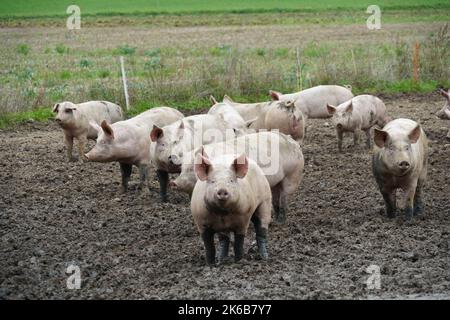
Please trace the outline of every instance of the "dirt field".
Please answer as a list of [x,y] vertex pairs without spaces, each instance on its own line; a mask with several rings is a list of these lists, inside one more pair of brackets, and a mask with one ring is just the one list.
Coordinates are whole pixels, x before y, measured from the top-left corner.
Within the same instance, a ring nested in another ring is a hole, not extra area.
[[[246,298],[270,299],[422,297],[450,298],[449,240],[450,236],[450,143],[445,137],[450,123],[438,119],[433,115],[443,104],[437,95],[423,97],[413,96],[385,97],[390,115],[420,119],[430,140],[429,178],[426,190],[426,214],[406,224],[402,215],[391,221],[383,216],[384,205],[371,173],[369,152],[348,148],[344,154],[338,154],[333,129],[323,120],[311,121],[310,140],[304,149],[306,164],[304,180],[291,202],[286,225],[272,225],[269,231],[269,261],[263,262],[255,259],[252,245],[254,234],[251,228],[244,248],[250,251],[242,262],[211,268],[205,266],[203,246],[190,214],[187,196],[171,193],[170,203],[162,204],[158,200],[156,178],[152,184],[152,190],[139,195],[136,189],[138,181],[136,169],[128,194],[120,195],[120,177],[118,164],[66,163],[62,133],[55,124],[28,124],[0,132],[0,298],[116,298],[173,299],[182,298],[205,299],[237,299]],[[82,285],[80,290],[67,290],[65,268],[72,263],[81,267]],[[381,267],[381,290],[367,290],[366,281],[369,275],[365,270],[372,263]],[[344,146],[349,145],[353,139],[347,138]]]

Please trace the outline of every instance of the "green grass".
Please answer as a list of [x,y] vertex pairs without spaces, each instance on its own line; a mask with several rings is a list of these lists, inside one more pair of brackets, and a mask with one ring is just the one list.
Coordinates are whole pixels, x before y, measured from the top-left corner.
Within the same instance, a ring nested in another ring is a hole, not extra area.
[[50,120],[55,116],[49,107],[42,107],[34,110],[26,111],[27,112],[14,113],[0,114],[0,128],[3,128],[18,124],[27,122],[32,121],[37,121],[41,122]]
[[[120,0],[99,1],[89,0],[77,0],[76,4],[80,7],[82,15],[124,15],[157,14],[165,13],[186,14],[211,12],[222,13],[247,13],[270,12],[313,12],[329,10],[364,10],[374,1],[332,0],[313,1],[307,0],[229,0],[225,1],[219,0],[130,0],[126,1]],[[75,2],[71,0],[1,0],[0,5],[0,17],[38,17],[67,16],[66,8]],[[383,9],[440,8],[450,8],[450,2],[442,0],[379,0],[375,3]]]

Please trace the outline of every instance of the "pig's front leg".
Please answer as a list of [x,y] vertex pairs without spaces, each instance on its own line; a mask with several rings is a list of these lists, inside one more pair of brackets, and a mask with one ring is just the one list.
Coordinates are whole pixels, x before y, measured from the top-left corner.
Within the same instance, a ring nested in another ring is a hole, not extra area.
[[[258,249],[260,256],[264,260],[268,258],[267,245],[267,235],[268,231],[267,226],[263,227],[261,219],[259,215],[267,215],[267,213],[260,212],[265,210],[265,211],[271,210],[269,209],[267,204],[262,204],[258,210],[258,212],[253,215],[252,220],[255,230]],[[269,212],[270,215],[270,211]]]
[[366,130],[365,129],[366,139],[366,146],[370,151],[371,145],[371,133],[370,128]]
[[159,170],[159,168],[156,172],[160,186],[160,195],[161,199],[163,202],[167,202],[167,195],[168,177],[168,173],[167,171]]
[[339,129],[336,129],[336,133],[338,142],[338,150],[341,154],[342,152],[342,147],[343,135],[343,131]]
[[122,178],[122,192],[125,193],[127,192],[128,188],[128,183],[131,175],[132,169],[132,165],[130,164],[120,163],[120,166]]
[[201,234],[202,239],[205,247],[206,261],[208,265],[213,266],[215,265],[215,253],[214,236],[214,232],[213,230],[209,228],[205,228]]
[[414,205],[414,201],[417,184],[417,180],[416,179],[405,191],[406,198],[405,207],[405,217],[407,220],[411,220],[413,216]]
[[85,156],[85,148],[87,144],[87,136],[79,136],[78,139],[78,146],[79,160],[85,162],[87,161],[87,158]]
[[359,134],[358,129],[355,129],[354,133],[353,131],[354,144],[354,148],[357,148],[359,144]]
[[244,250],[244,242],[245,234],[241,234],[236,232],[234,234],[234,258],[235,262],[237,262],[241,260],[243,256]]
[[69,162],[75,161],[74,160],[73,155],[72,156],[73,148],[73,139],[74,139],[72,135],[65,133],[65,141],[67,149],[67,157]]
[[223,233],[219,233],[219,262],[221,263],[225,261],[228,257],[229,253],[229,249],[230,239],[229,234]]
[[395,190],[388,190],[381,188],[380,187],[380,191],[383,197],[385,203],[387,216],[390,218],[394,218],[396,214],[396,201]]
[[414,215],[418,215],[423,213],[424,209],[424,205],[422,197],[422,193],[423,181],[422,183],[419,179],[416,189],[414,199]]

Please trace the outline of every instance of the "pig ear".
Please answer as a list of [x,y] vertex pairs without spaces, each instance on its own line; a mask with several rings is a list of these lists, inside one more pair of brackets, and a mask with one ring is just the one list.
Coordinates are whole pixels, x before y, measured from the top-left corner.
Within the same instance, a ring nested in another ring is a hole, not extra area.
[[439,89],[440,94],[447,99],[450,100],[450,96],[448,92],[442,89]]
[[151,130],[150,137],[152,142],[156,142],[159,138],[163,137],[163,130],[157,126],[155,125],[153,125],[152,132]]
[[269,89],[269,94],[271,97],[273,101],[277,101],[280,100],[280,95],[281,97],[282,93],[276,91],[270,90]]
[[232,168],[235,172],[237,177],[240,178],[244,178],[248,171],[248,160],[245,154],[242,154],[234,160],[232,166],[231,165]]
[[389,135],[386,131],[380,130],[376,128],[374,128],[374,141],[376,145],[380,148],[382,148],[384,147]]
[[410,140],[412,144],[416,143],[418,140],[420,136],[421,132],[421,128],[419,124],[417,124],[417,126],[409,133],[408,137]]
[[103,128],[96,123],[97,122],[90,120],[92,121],[89,121],[90,126],[94,128],[97,132],[100,132],[102,129]]
[[346,112],[351,113],[352,113],[353,109],[353,105],[351,100],[349,104],[346,108]]
[[209,99],[212,105],[214,105],[218,103],[214,96],[212,95],[210,95]]
[[336,107],[333,106],[329,104],[327,104],[327,110],[330,115],[333,115],[336,111]]
[[181,120],[180,122],[179,129],[184,129],[185,127],[184,122]]
[[103,120],[101,124],[101,127],[105,133],[106,134],[112,137],[113,138],[114,138],[114,134],[113,130],[110,125],[105,121],[107,120]]
[[56,113],[59,112],[59,108],[60,104],[58,103],[56,103],[53,108],[52,111],[52,112]]
[[224,95],[223,100],[224,103],[234,103],[234,102],[228,95]]
[[198,154],[194,166],[194,170],[199,180],[203,181],[207,180],[208,175],[212,168],[212,166],[207,156],[200,154]]

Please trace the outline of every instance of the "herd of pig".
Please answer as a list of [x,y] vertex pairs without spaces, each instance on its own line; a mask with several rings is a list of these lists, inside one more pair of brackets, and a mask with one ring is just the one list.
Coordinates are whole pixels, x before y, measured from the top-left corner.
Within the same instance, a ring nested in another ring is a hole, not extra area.
[[[306,122],[310,119],[320,119],[331,118],[336,131],[338,150],[342,151],[343,133],[351,132],[357,147],[360,132],[364,130],[368,149],[374,141],[372,165],[373,173],[385,203],[387,216],[394,217],[396,213],[396,189],[403,189],[406,198],[405,215],[408,220],[423,212],[422,189],[426,180],[428,147],[425,133],[419,124],[409,119],[391,119],[382,100],[370,95],[353,96],[351,88],[332,85],[322,85],[291,94],[270,91],[271,101],[251,104],[237,103],[226,95],[221,103],[211,97],[212,106],[207,113],[185,117],[178,110],[167,107],[153,108],[129,119],[125,120],[120,106],[106,101],[93,101],[77,104],[66,102],[56,103],[53,109],[56,121],[64,131],[68,161],[73,161],[73,139],[78,139],[79,158],[84,161],[103,162],[119,161],[122,180],[122,191],[126,193],[133,165],[138,166],[140,177],[139,190],[147,184],[150,170],[155,169],[159,181],[161,201],[167,201],[167,188],[188,193],[191,199],[191,212],[205,246],[207,263],[213,265],[217,262],[213,235],[218,234],[219,244],[218,261],[222,262],[229,257],[230,233],[234,233],[233,249],[235,262],[243,257],[244,238],[251,220],[254,226],[259,255],[263,259],[267,258],[267,234],[273,211],[275,219],[280,224],[285,222],[289,196],[298,190],[302,177],[304,164],[302,145],[306,143]],[[450,120],[450,91],[439,90],[447,102],[443,109],[437,113],[438,117]],[[94,148],[85,154],[87,139],[97,139]],[[170,173],[180,173],[177,178],[169,182]],[[270,155],[269,165],[259,155]],[[277,146],[275,153],[270,148]]]

